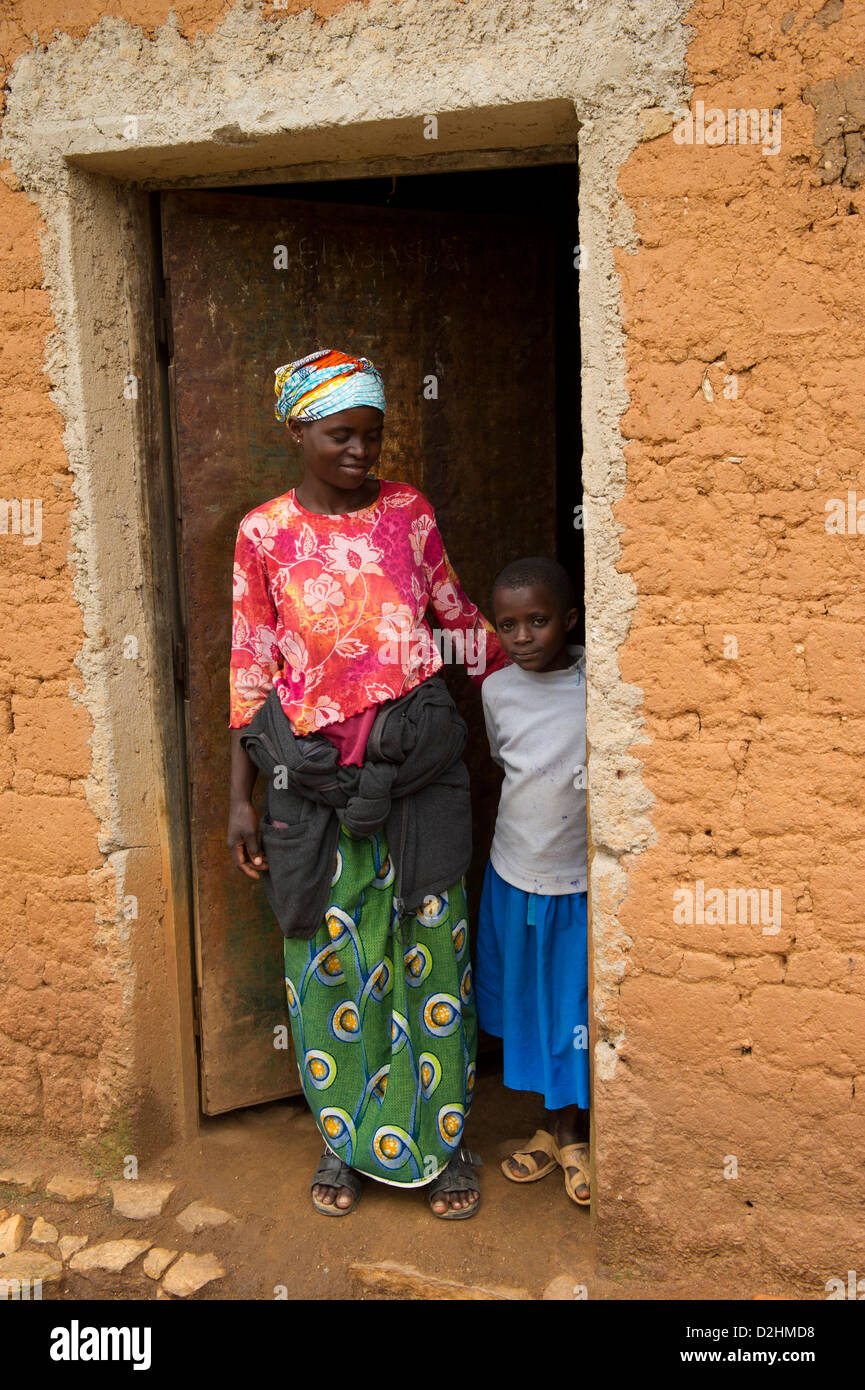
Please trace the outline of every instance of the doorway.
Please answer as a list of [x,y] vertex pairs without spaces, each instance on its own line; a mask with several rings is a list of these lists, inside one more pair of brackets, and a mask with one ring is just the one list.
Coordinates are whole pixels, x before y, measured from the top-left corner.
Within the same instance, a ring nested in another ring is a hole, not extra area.
[[[577,242],[576,163],[518,169],[162,194],[160,213],[178,525],[178,555],[185,644],[187,736],[202,1108],[209,1116],[301,1091],[287,1031],[280,938],[262,891],[231,868],[224,844],[228,783],[228,661],[232,559],[237,525],[246,511],[295,485],[281,426],[273,417],[273,368],[323,345],[369,356],[383,372],[389,407],[380,475],[410,480],[429,497],[463,588],[488,615],[491,582],[501,566],[522,553],[556,553],[583,594],[582,535],[572,524],[579,495],[580,422],[577,281],[573,250]],[[479,695],[460,669],[445,674],[470,731],[467,758],[472,781],[475,850],[468,903],[474,920],[494,820],[497,780],[487,755]]]

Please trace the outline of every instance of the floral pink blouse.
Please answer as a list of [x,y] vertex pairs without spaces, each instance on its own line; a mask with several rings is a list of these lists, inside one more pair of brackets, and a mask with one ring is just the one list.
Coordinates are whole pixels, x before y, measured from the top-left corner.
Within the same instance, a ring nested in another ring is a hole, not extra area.
[[368,507],[336,517],[309,512],[296,501],[293,490],[254,509],[240,523],[235,551],[232,644],[230,671],[230,729],[248,724],[273,687],[298,736],[348,719],[369,707],[404,694],[443,667],[443,660],[424,615],[430,603],[437,617],[444,654],[463,663],[478,681],[507,661],[491,626],[463,592],[447,557],[431,505],[414,486],[381,479],[379,498]]

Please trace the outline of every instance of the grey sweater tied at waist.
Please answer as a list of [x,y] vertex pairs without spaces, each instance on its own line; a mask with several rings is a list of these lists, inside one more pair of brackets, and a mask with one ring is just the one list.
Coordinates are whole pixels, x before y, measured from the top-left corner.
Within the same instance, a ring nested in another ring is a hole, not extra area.
[[442,678],[434,675],[402,697],[382,704],[370,731],[363,766],[340,766],[337,749],[321,732],[296,737],[274,689],[241,734],[240,744],[267,779],[266,805],[259,829],[269,870],[261,875],[266,895],[285,937],[312,938],[322,924],[328,903],[340,826],[361,837],[384,828],[395,873],[395,906],[400,918],[414,912],[428,896],[444,892],[466,872],[471,858],[471,813],[468,770],[461,759],[468,733]]

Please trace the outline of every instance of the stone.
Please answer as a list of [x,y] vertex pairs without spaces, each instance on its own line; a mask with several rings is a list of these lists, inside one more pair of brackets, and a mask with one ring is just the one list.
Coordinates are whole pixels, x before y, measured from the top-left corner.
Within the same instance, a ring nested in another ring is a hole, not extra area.
[[571,1275],[560,1275],[551,1280],[545,1288],[541,1296],[543,1301],[559,1301],[563,1300],[572,1301],[576,1299],[585,1298],[587,1286],[578,1279]]
[[72,1203],[95,1196],[98,1191],[98,1182],[91,1178],[79,1175],[63,1174],[56,1174],[48,1182],[45,1189],[47,1194],[68,1202]]
[[172,1261],[176,1258],[178,1251],[154,1246],[146,1255],[143,1264],[144,1273],[152,1279],[159,1279]]
[[63,1275],[63,1266],[59,1261],[44,1253],[24,1250],[0,1257],[0,1282],[15,1280],[41,1280],[43,1284],[56,1282]]
[[0,1186],[5,1185],[19,1187],[28,1192],[35,1190],[41,1179],[41,1173],[25,1166],[16,1166],[0,1170]]
[[123,1239],[101,1243],[75,1253],[70,1260],[70,1269],[85,1274],[93,1270],[100,1270],[119,1274],[136,1258],[150,1247],[151,1243],[145,1240]]
[[673,129],[675,122],[672,113],[656,107],[643,109],[639,114],[641,129],[641,139],[645,141],[655,139],[662,135],[666,134]]
[[814,16],[815,22],[825,29],[830,25],[836,23],[843,18],[843,0],[828,0],[823,6]]
[[236,1219],[232,1214],[221,1209],[209,1206],[199,1201],[191,1203],[178,1214],[177,1221],[187,1232],[193,1234],[203,1229],[223,1225]]
[[109,1183],[113,1196],[113,1213],[135,1220],[143,1220],[160,1215],[177,1184],[171,1182],[147,1183],[134,1180],[121,1180]]
[[0,1256],[13,1253],[19,1249],[24,1239],[25,1221],[22,1216],[15,1214],[0,1223]]
[[87,1243],[88,1237],[84,1236],[65,1236],[60,1238],[57,1243],[61,1254],[62,1259],[66,1262],[78,1251],[84,1248]]
[[393,1261],[383,1261],[376,1263],[354,1262],[350,1267],[351,1275],[368,1289],[417,1299],[442,1301],[455,1300],[478,1301],[516,1301],[531,1300],[531,1294],[523,1288],[490,1287],[470,1285],[424,1273],[413,1266],[403,1265]]
[[39,1244],[57,1244],[59,1234],[57,1228],[43,1219],[41,1216],[36,1217],[30,1237],[30,1241]]
[[162,1281],[161,1288],[168,1293],[178,1297],[186,1297],[195,1292],[211,1281],[224,1277],[225,1272],[214,1254],[210,1253],[199,1255],[184,1253],[170,1268]]

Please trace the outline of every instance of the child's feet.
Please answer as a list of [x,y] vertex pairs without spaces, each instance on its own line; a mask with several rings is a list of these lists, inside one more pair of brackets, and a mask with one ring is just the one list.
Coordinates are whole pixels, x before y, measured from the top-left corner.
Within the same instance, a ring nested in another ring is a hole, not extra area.
[[557,1131],[554,1147],[554,1154],[565,1175],[565,1187],[569,1197],[579,1205],[588,1205],[590,1201],[589,1172],[589,1145],[586,1139],[561,1137]]
[[578,1125],[576,1107],[570,1107],[564,1113],[560,1112],[556,1116],[550,1115],[551,1130],[539,1130],[528,1142],[524,1151],[517,1151],[502,1162],[502,1170],[514,1182],[530,1182],[539,1180],[558,1166],[563,1169],[567,1194],[579,1205],[588,1205],[590,1201],[589,1172],[589,1151],[586,1132]]
[[502,1162],[502,1169],[506,1176],[517,1182],[530,1182],[539,1180],[552,1171],[557,1165],[553,1152],[554,1140],[552,1134],[545,1130],[538,1130],[527,1143],[524,1150],[516,1151]]

